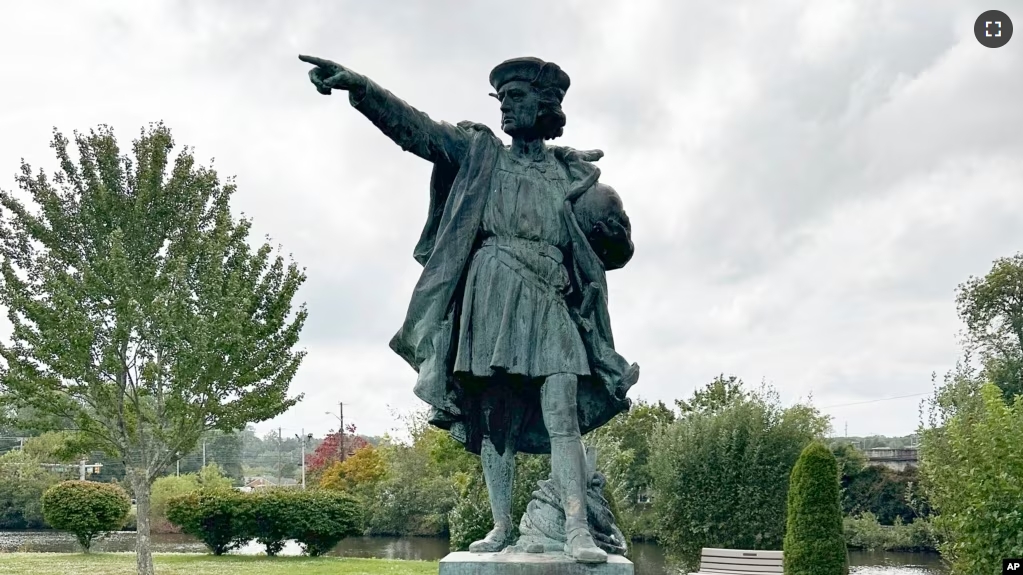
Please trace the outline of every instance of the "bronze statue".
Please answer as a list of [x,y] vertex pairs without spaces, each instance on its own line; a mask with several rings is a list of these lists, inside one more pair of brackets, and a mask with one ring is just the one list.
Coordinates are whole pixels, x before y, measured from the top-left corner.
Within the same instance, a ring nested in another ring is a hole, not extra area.
[[511,496],[516,452],[551,453],[552,478],[544,487],[557,486],[555,494],[538,492],[534,496],[560,504],[565,521],[543,537],[557,542],[577,562],[606,562],[606,549],[620,553],[625,543],[594,531],[594,522],[614,526],[611,519],[588,520],[587,491],[599,486],[580,437],[630,407],[626,392],[638,380],[639,368],[615,353],[608,314],[606,271],[624,266],[633,254],[630,223],[614,190],[598,182],[599,170],[592,164],[604,154],[548,145],[544,142],[562,135],[566,120],[561,104],[571,80],[556,64],[533,58],[516,58],[497,65],[489,77],[500,105],[502,130],[513,139],[508,147],[485,126],[467,121],[454,125],[433,120],[368,79],[334,62],[302,55],[299,59],[315,66],[308,75],[320,94],[347,90],[350,103],[401,148],[433,163],[428,218],[413,255],[424,269],[415,288],[404,324],[389,345],[419,373],[414,392],[431,407],[430,423],[447,430],[469,450],[481,456],[494,520],[493,531],[469,547],[472,552],[497,552],[512,544]]

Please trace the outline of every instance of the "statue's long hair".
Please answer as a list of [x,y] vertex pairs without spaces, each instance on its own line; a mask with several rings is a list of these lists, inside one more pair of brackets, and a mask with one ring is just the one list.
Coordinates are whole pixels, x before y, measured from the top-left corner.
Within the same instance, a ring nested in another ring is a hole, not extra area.
[[567,119],[562,107],[561,102],[565,94],[564,90],[554,87],[541,87],[534,84],[533,88],[539,97],[536,124],[537,129],[545,140],[551,140],[563,135]]

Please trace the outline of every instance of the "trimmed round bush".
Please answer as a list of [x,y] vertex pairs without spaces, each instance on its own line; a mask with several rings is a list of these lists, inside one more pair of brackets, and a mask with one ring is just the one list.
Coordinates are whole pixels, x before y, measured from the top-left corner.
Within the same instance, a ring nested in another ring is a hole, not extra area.
[[186,533],[200,539],[214,555],[222,555],[245,544],[249,538],[250,513],[249,506],[250,499],[235,490],[201,490],[170,499],[167,504],[167,519]]
[[848,575],[848,555],[843,533],[843,520],[840,500],[837,462],[832,452],[818,440],[805,447],[797,461],[791,474],[787,505],[787,526],[784,542],[784,572],[788,575]]
[[246,496],[249,501],[245,531],[260,544],[264,546],[267,556],[276,556],[284,547],[287,540],[291,538],[291,533],[296,523],[297,512],[302,508],[295,501],[303,496],[306,492],[279,488],[260,491]]
[[318,556],[327,553],[346,537],[361,534],[358,523],[359,513],[357,503],[353,497],[345,493],[325,490],[297,491],[291,502],[289,513],[291,517],[289,532],[289,539],[295,539],[302,547],[304,552],[310,556]]
[[85,552],[89,551],[93,541],[96,537],[119,529],[124,526],[131,508],[131,499],[121,487],[112,484],[84,481],[65,481],[48,489],[42,496],[43,515],[47,523],[55,529],[73,533]]

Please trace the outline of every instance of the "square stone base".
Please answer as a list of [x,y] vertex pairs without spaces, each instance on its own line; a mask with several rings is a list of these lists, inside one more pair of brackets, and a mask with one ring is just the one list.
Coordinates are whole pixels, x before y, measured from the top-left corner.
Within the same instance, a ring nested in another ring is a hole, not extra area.
[[579,563],[563,554],[557,553],[482,553],[454,552],[449,554],[440,561],[439,575],[634,575],[634,564],[623,556],[609,555],[607,563],[597,564]]

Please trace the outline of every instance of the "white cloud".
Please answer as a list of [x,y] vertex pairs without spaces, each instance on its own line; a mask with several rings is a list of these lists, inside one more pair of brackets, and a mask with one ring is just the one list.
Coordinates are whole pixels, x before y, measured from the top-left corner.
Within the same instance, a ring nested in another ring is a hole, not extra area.
[[[1021,183],[1020,42],[992,51],[972,39],[972,20],[987,6],[950,0],[891,2],[631,2],[524,2],[509,10],[456,2],[312,2],[295,5],[248,1],[135,3],[110,0],[101,3],[35,2],[7,9],[0,25],[4,90],[0,94],[0,174],[13,174],[22,155],[35,166],[53,167],[49,133],[112,124],[126,144],[147,122],[163,119],[202,162],[214,156],[221,175],[238,175],[234,208],[254,218],[256,235],[268,234],[308,270],[309,280],[301,293],[312,313],[303,340],[310,353],[293,386],[307,398],[291,412],[262,426],[324,433],[333,423],[325,408],[344,400],[347,415],[367,433],[381,433],[393,426],[388,405],[404,410],[419,404],[410,391],[416,374],[387,349],[387,340],[399,326],[419,269],[410,256],[426,210],[430,165],[402,152],[339,97],[322,98],[308,84],[298,52],[317,54],[350,65],[440,120],[474,119],[498,127],[486,75],[502,59],[529,54],[556,61],[571,74],[565,145],[604,149],[603,178],[622,194],[635,227],[636,255],[630,265],[609,275],[616,341],[626,357],[644,366],[637,395],[666,401],[687,395],[721,371],[755,382],[766,377],[788,401],[812,393],[818,406],[841,405],[927,391],[931,371],[944,371],[957,359],[954,286],[1023,246]],[[910,432],[916,425],[916,398],[830,408],[838,428],[857,434]]]

